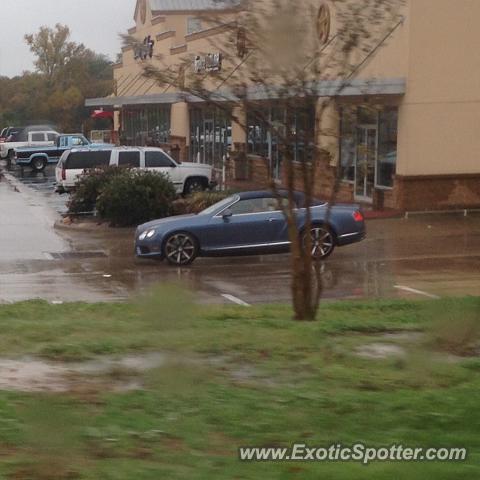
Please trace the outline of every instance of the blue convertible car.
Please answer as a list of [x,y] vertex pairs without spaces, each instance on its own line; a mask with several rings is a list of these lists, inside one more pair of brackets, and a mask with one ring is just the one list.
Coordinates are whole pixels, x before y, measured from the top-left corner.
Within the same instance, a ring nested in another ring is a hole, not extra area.
[[[199,256],[221,256],[263,254],[288,252],[290,245],[286,220],[278,205],[278,201],[270,191],[240,193],[229,197],[196,215],[178,216],[149,222],[138,227],[136,233],[135,247],[137,256],[143,258],[165,259],[173,265],[189,265]],[[311,208],[312,216],[312,228],[310,232],[304,231],[306,211],[304,207],[304,194],[295,193],[295,204],[299,229],[303,236],[311,235],[313,248],[312,255],[317,259],[324,259],[331,255],[335,247],[354,243],[363,240],[366,234],[364,216],[357,205],[334,205],[329,211],[327,203],[316,202]],[[283,202],[288,202],[287,193],[282,191]]]

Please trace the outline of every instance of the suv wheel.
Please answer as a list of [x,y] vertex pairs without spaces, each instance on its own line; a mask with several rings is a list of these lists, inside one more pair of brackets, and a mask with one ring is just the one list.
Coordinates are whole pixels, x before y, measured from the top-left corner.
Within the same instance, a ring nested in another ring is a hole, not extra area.
[[204,180],[200,178],[193,178],[187,180],[185,185],[184,192],[187,195],[199,192],[202,192],[206,190],[206,186]]

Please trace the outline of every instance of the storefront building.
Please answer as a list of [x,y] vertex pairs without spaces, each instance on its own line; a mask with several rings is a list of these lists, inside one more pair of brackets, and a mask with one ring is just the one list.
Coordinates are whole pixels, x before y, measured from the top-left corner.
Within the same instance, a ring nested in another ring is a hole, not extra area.
[[[327,120],[333,135],[319,141],[325,154],[318,170],[317,195],[328,196],[328,180],[341,178],[340,197],[341,201],[358,201],[377,209],[414,210],[443,210],[480,207],[480,102],[478,90],[480,83],[480,64],[472,52],[480,40],[476,19],[480,17],[480,2],[473,0],[407,0],[404,9],[404,20],[350,84],[338,94]],[[277,119],[284,121],[286,112],[274,102],[266,101],[262,108],[262,116],[270,120],[264,124],[251,112],[242,112],[249,129],[240,128],[229,114],[229,109],[238,116],[238,106],[233,102],[224,109],[214,108],[171,88],[165,88],[142,76],[142,63],[156,61],[154,56],[161,55],[169,65],[174,65],[188,54],[196,68],[220,68],[222,61],[235,63],[239,59],[221,58],[216,51],[201,60],[199,55],[212,50],[212,38],[224,34],[241,8],[240,1],[219,2],[211,0],[138,0],[134,14],[136,25],[128,33],[145,42],[145,48],[140,52],[124,48],[122,62],[114,67],[116,90],[113,97],[86,100],[88,107],[115,111],[115,124],[123,145],[158,145],[171,147],[180,160],[207,162],[221,170],[229,153],[234,160],[240,151],[246,156],[246,165],[230,161],[227,180],[246,189],[266,184],[269,175],[282,182],[282,160],[275,135],[267,126]],[[294,131],[315,129],[315,109],[305,115],[289,114]],[[298,142],[291,146],[295,160],[301,162],[309,159],[306,147]],[[332,95],[332,84],[318,82],[319,97]],[[213,27],[207,25],[205,15],[216,16],[220,21]],[[318,8],[334,8],[325,0],[318,0]]]

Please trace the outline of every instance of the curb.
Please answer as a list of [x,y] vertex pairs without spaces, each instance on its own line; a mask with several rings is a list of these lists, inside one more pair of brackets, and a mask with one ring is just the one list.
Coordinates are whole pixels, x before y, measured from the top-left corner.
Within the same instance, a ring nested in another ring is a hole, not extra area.
[[135,229],[131,227],[110,227],[108,223],[104,222],[85,222],[77,223],[73,222],[69,224],[65,224],[62,220],[57,220],[54,224],[54,228],[58,230],[67,231],[77,231],[93,233],[97,232],[101,232],[132,231],[132,233]]

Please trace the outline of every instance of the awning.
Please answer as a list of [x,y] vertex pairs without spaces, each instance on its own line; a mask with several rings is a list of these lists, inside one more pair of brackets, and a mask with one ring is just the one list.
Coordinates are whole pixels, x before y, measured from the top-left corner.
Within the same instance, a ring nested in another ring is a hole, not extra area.
[[[406,78],[393,78],[391,79],[360,79],[350,80],[345,86],[341,80],[318,81],[312,84],[308,90],[318,97],[344,96],[395,95],[404,95],[406,91]],[[97,98],[86,100],[85,106],[98,108],[103,107],[117,109],[127,106],[136,106],[156,104],[163,104],[168,105],[181,102],[194,103],[205,102],[201,98],[182,92],[167,93],[135,96]],[[286,92],[275,86],[253,85],[246,90],[247,99],[251,101],[272,100],[283,98],[287,96],[296,97],[296,91]],[[218,102],[225,101],[234,102],[239,101],[239,97],[233,91],[223,89],[211,94],[210,100]]]
[[114,117],[114,113],[111,111],[106,111],[102,109],[98,109],[100,110],[94,110],[91,115],[91,118],[96,119],[103,119],[108,118],[112,119]]

